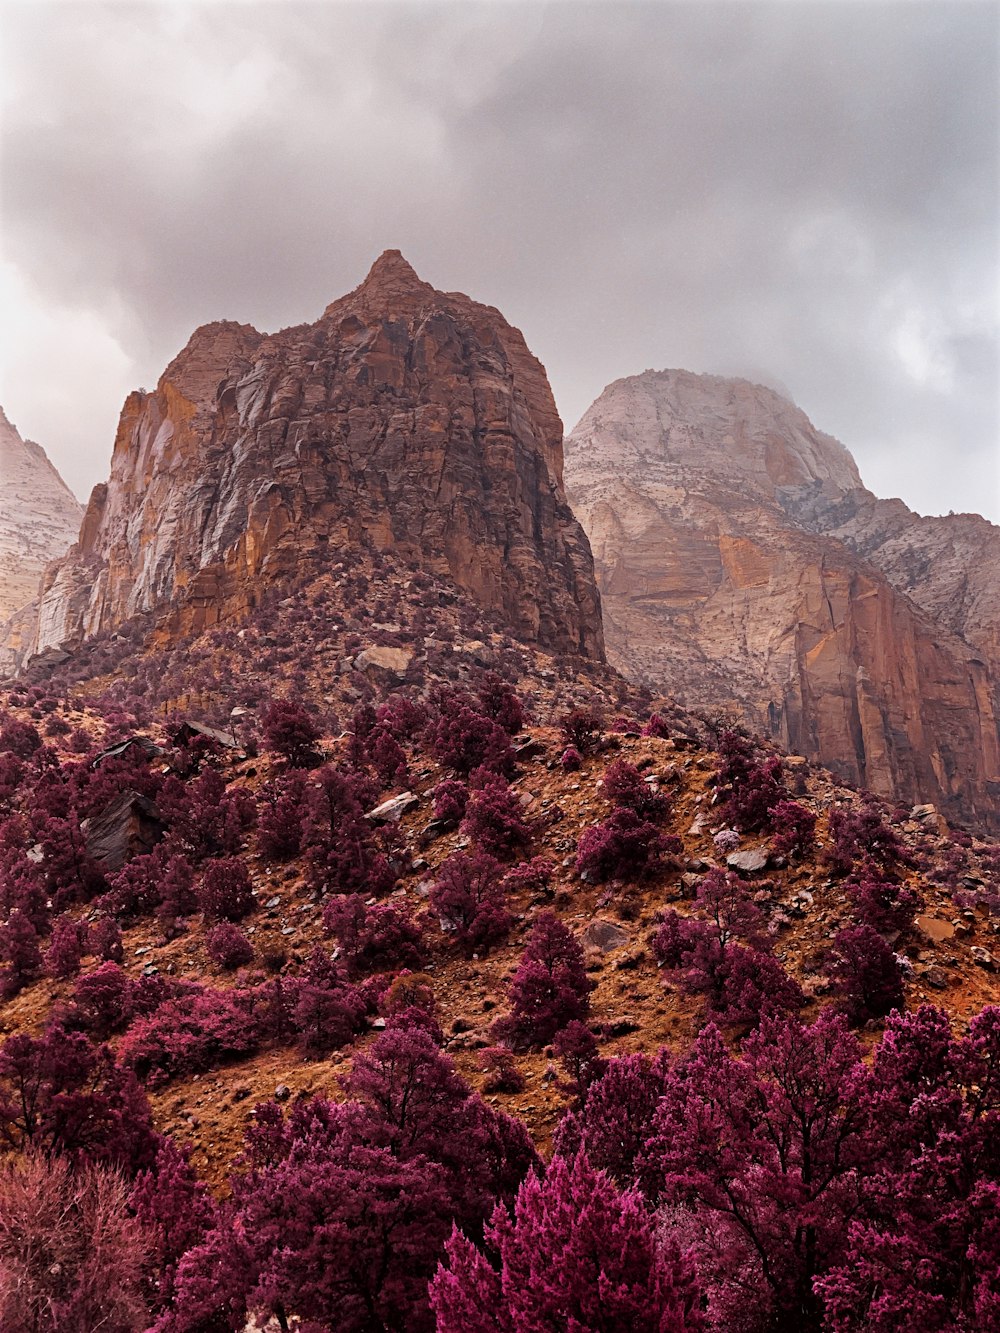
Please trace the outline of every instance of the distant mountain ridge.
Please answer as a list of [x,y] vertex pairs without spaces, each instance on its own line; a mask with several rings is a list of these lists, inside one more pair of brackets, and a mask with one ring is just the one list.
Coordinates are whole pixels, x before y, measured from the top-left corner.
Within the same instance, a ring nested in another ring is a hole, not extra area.
[[77,536],[83,511],[82,506],[66,485],[40,445],[22,437],[0,407],[0,624],[36,597],[43,571],[49,562],[65,553]]
[[776,391],[741,380],[669,370],[620,379],[607,388],[566,439],[567,491],[594,547],[611,661],[626,674],[669,690],[688,706],[732,711],[791,750],[818,760],[843,778],[899,800],[935,800],[956,817],[1000,828],[1000,530],[974,515],[922,520],[897,501],[881,501],[865,489],[849,452]]

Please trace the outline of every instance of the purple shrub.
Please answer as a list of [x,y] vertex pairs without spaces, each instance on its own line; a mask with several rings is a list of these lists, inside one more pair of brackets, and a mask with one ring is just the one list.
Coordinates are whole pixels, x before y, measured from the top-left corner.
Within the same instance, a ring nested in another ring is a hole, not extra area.
[[109,961],[78,979],[74,990],[71,1014],[73,1024],[90,1032],[102,1040],[122,1028],[130,1021],[133,1013],[131,984],[127,975],[117,963]]
[[89,926],[88,941],[90,951],[94,957],[120,964],[124,961],[124,952],[121,931],[116,921],[110,916],[102,915]]
[[503,884],[505,893],[512,894],[524,892],[534,895],[545,893],[550,890],[552,879],[555,873],[555,866],[544,857],[539,856],[516,865],[505,874]]
[[718,797],[722,802],[721,813],[726,820],[743,833],[770,829],[772,824],[771,810],[788,797],[783,784],[781,761],[776,756],[761,757],[748,739],[738,731],[728,730],[721,733],[719,741],[720,766],[715,776]]
[[336,938],[341,957],[351,977],[358,977],[374,971],[386,971],[401,968],[420,968],[422,961],[422,933],[418,924],[400,907],[391,903],[366,904],[360,895],[338,895],[330,899],[323,911],[323,929]]
[[302,848],[302,826],[305,808],[307,776],[302,772],[293,771],[286,774],[278,781],[269,783],[263,789],[258,818],[258,847],[267,860],[286,861],[299,854]]
[[770,809],[770,823],[775,832],[771,847],[776,856],[784,856],[792,860],[800,860],[811,850],[815,842],[816,815],[801,804],[790,800],[780,800]]
[[506,896],[502,883],[502,868],[495,858],[483,852],[472,853],[453,852],[440,867],[437,880],[431,890],[430,903],[445,927],[454,932],[455,940],[468,958],[476,953],[485,954],[509,933],[513,919],[506,905]]
[[516,791],[500,776],[486,775],[482,786],[470,796],[460,829],[479,850],[497,858],[508,859],[527,850],[530,845],[532,834],[531,826],[524,817],[522,804]]
[[844,881],[858,924],[866,925],[881,933],[897,932],[905,933],[913,923],[919,904],[918,895],[910,889],[882,876],[875,867],[868,864]]
[[367,740],[367,760],[376,773],[383,787],[406,784],[408,774],[406,754],[401,745],[387,728],[377,725]]
[[663,819],[669,810],[669,801],[665,796],[652,790],[650,786],[644,779],[638,768],[624,760],[620,759],[611,764],[605,772],[600,783],[601,794],[614,806],[623,807],[632,811],[641,819],[655,822]]
[[0,930],[0,957],[6,965],[0,976],[0,990],[5,998],[12,998],[40,975],[42,968],[42,958],[37,930],[27,916],[19,909],[15,909],[9,916],[5,925]]
[[240,921],[253,910],[254,903],[249,876],[245,865],[239,858],[231,857],[212,861],[205,867],[198,889],[198,901],[206,921]]
[[579,750],[574,746],[568,746],[563,751],[560,757],[560,765],[564,772],[578,772],[582,767],[582,756]]
[[510,1015],[497,1021],[494,1029],[496,1036],[516,1049],[542,1046],[551,1041],[560,1030],[575,1020],[585,1019],[589,1006],[589,995],[594,985],[585,972],[583,951],[576,937],[552,912],[543,912],[536,920],[520,963],[509,987]]
[[654,1060],[642,1053],[613,1058],[606,1062],[599,1077],[589,1082],[583,1102],[564,1115],[557,1130],[554,1145],[556,1153],[565,1158],[573,1157],[583,1147],[595,1167],[605,1171],[624,1188],[636,1180],[638,1172],[637,1163],[650,1136],[657,1106],[665,1090],[669,1067],[664,1048]]
[[867,861],[890,876],[912,862],[909,854],[896,833],[884,823],[877,808],[870,804],[857,811],[836,808],[831,811],[829,819],[829,843],[824,857],[833,874],[842,876],[850,874],[860,863]]
[[318,773],[309,789],[303,841],[311,887],[322,893],[347,893],[360,892],[377,895],[388,891],[395,881],[395,876],[371,823],[364,818],[364,812],[377,798],[378,792],[373,783],[360,774],[327,766]]
[[578,1020],[573,1020],[557,1033],[553,1042],[554,1052],[569,1080],[564,1089],[581,1102],[585,1100],[591,1084],[602,1075],[607,1064],[600,1056],[597,1041],[591,1029],[584,1023]]
[[234,970],[251,962],[254,956],[253,946],[243,931],[229,921],[221,921],[210,929],[206,937],[206,950],[212,961],[225,970]]
[[457,779],[444,779],[434,787],[434,818],[447,826],[457,826],[465,814],[470,792],[465,783]]
[[321,734],[312,714],[300,704],[288,699],[275,699],[261,712],[261,724],[266,750],[280,756],[293,768],[307,768],[316,763],[319,757],[316,750]]
[[596,710],[588,708],[576,708],[562,715],[558,723],[566,746],[575,749],[581,755],[589,755],[596,750],[602,737],[605,719]]
[[872,926],[862,924],[840,930],[835,937],[826,970],[840,999],[841,1008],[853,1024],[861,1024],[869,1019],[883,1017],[903,1004],[903,986],[899,964],[891,948]]
[[45,956],[45,970],[50,976],[60,979],[66,979],[79,973],[84,950],[85,930],[83,923],[65,914],[55,921],[49,946]]
[[578,873],[590,882],[601,883],[614,878],[634,883],[662,869],[662,855],[675,853],[681,848],[678,839],[660,834],[656,825],[645,820],[630,809],[619,807],[614,810],[603,823],[585,830],[579,840],[576,864]]
[[513,755],[508,734],[500,724],[465,704],[460,704],[452,709],[444,711],[432,727],[430,739],[433,754],[437,761],[464,776],[481,767],[509,775],[513,769]]

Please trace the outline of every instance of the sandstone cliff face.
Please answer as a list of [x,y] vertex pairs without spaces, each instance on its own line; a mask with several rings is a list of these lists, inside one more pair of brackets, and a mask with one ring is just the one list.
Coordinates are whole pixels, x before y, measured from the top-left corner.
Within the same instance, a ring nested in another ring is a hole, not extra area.
[[[66,486],[41,447],[32,441],[24,441],[0,408],[0,626],[10,621],[37,596],[42,575],[48,563],[66,552],[77,537],[83,508]],[[18,617],[18,625],[23,631],[22,617]],[[12,626],[7,634],[16,633]]]
[[47,575],[35,639],[36,651],[81,640],[145,611],[157,613],[161,636],[192,632],[246,609],[269,581],[292,575],[304,560],[335,561],[341,548],[365,541],[451,577],[524,640],[598,658],[603,654],[601,619],[589,545],[566,503],[562,478],[562,427],[543,368],[499,312],[455,293],[443,294],[421,281],[397,251],[383,254],[359,288],[329,306],[317,322],[268,335],[232,322],[205,325],[166,369],[154,393],[129,395],[121,415],[108,482],[93,491],[77,547]]
[[1000,827],[1000,656],[997,652],[997,583],[996,530],[982,520],[919,520],[897,502],[878,502],[864,489],[850,454],[777,393],[748,382],[676,371],[648,372],[609,385],[566,441],[567,486],[572,503],[591,539],[601,589],[610,660],[628,675],[647,680],[692,706],[715,712],[730,706],[748,723],[856,783],[897,799],[936,801],[954,817]]

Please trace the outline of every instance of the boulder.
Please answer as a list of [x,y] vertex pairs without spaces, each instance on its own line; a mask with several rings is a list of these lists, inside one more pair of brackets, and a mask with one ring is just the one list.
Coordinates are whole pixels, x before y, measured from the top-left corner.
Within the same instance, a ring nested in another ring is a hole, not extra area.
[[726,858],[726,863],[729,868],[743,874],[752,874],[763,870],[767,867],[769,859],[769,850],[764,846],[730,853]]
[[615,923],[602,919],[594,919],[587,927],[583,933],[583,941],[585,945],[594,948],[603,953],[610,952],[628,943],[630,937],[627,931]]

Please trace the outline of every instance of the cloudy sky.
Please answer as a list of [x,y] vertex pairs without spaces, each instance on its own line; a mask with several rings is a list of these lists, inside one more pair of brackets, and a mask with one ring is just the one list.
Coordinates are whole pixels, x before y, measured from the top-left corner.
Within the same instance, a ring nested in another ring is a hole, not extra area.
[[610,380],[648,368],[681,367],[781,383],[817,424],[853,449],[868,485],[926,512],[976,509],[1000,521],[997,343],[1000,145],[998,106],[998,3],[787,0],[783,3],[426,3],[93,3],[2,0],[0,17],[3,94],[0,163],[0,401],[23,434],[40,440],[80,495],[105,476],[120,404],[131,387],[150,386],[196,325],[224,316],[271,329],[316,318],[329,300],[356,285],[383,248],[399,247],[426,280],[500,306],[546,365],[568,427]]

